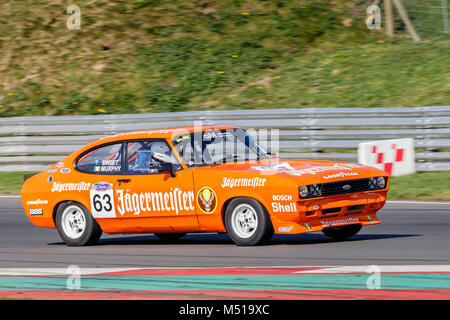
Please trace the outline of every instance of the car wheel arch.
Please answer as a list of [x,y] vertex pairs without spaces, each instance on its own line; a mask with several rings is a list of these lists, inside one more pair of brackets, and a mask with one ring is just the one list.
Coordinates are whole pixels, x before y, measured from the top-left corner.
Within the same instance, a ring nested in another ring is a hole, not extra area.
[[223,225],[225,228],[225,214],[228,207],[232,200],[239,198],[247,199],[251,199],[256,201],[260,203],[263,208],[269,216],[270,217],[271,217],[270,213],[266,207],[266,205],[259,199],[255,197],[249,196],[235,196],[226,200],[223,205],[221,211],[221,216]]
[[[75,200],[71,200],[67,199],[69,200],[61,200],[56,203],[53,208],[52,217],[52,219],[56,227],[56,216],[58,209],[62,204],[70,202],[83,206],[88,209],[87,211],[92,215],[92,214],[86,205],[81,202]],[[96,219],[93,216],[94,220]]]

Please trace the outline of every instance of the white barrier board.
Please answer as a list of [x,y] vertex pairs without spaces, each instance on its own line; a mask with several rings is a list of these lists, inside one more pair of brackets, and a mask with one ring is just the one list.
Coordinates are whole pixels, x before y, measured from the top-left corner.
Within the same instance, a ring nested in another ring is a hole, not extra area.
[[360,143],[358,147],[358,162],[361,164],[381,169],[385,171],[392,176],[399,176],[414,173],[415,171],[414,146],[414,140],[410,138],[403,139],[398,139],[375,141]]

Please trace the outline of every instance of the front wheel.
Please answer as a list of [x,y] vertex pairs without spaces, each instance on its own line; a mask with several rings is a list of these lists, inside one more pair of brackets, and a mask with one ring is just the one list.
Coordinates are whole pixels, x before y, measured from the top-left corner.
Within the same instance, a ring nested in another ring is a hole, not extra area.
[[102,234],[102,230],[90,213],[82,204],[70,201],[62,204],[58,207],[55,219],[55,223],[60,236],[65,243],[70,246],[81,246],[94,244],[98,241]]
[[226,229],[230,237],[237,245],[246,246],[256,245],[267,241],[273,234],[273,228],[268,214],[264,207],[256,200],[249,198],[236,198],[231,201],[226,210],[225,215],[225,221]]
[[356,234],[361,230],[362,226],[361,224],[354,224],[350,225],[347,225],[335,227],[331,227],[323,229],[322,232],[327,236],[335,240],[343,240],[348,238]]

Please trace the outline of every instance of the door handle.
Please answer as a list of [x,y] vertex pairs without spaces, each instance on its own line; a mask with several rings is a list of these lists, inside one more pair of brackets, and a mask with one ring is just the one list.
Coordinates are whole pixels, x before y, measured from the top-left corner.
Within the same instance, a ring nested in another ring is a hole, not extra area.
[[117,180],[119,184],[120,187],[121,183],[127,183],[131,182],[131,179],[119,179]]

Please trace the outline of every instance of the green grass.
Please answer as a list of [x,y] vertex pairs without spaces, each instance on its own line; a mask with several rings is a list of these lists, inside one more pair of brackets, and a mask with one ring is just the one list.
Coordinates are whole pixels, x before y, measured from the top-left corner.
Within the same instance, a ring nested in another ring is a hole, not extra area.
[[[220,0],[215,2],[158,0],[77,0],[82,13],[80,30],[67,30],[65,8],[74,1],[59,3],[40,0],[10,1],[2,7],[0,19],[0,116],[160,112],[190,110],[317,107],[411,107],[429,105],[448,105],[450,98],[450,75],[444,66],[450,65],[450,37],[439,33],[442,22],[433,6],[440,5],[440,0],[408,2],[411,17],[426,41],[414,44],[403,30],[399,30],[395,39],[386,39],[384,31],[369,31],[365,25],[365,10],[371,1],[281,0]],[[396,28],[402,29],[401,22],[396,22]]]
[[391,177],[391,185],[388,194],[388,199],[412,199],[419,200],[442,201],[450,201],[450,171],[443,172],[422,172],[399,177]]
[[33,172],[0,172],[0,194],[19,194],[23,184],[23,176],[26,174],[31,173]]
[[[450,172],[424,172],[398,177],[391,177],[391,183],[388,195],[388,199],[410,199],[419,200],[442,201],[450,201]],[[0,194],[17,194],[19,193],[23,183],[23,175],[31,172],[0,172]]]

